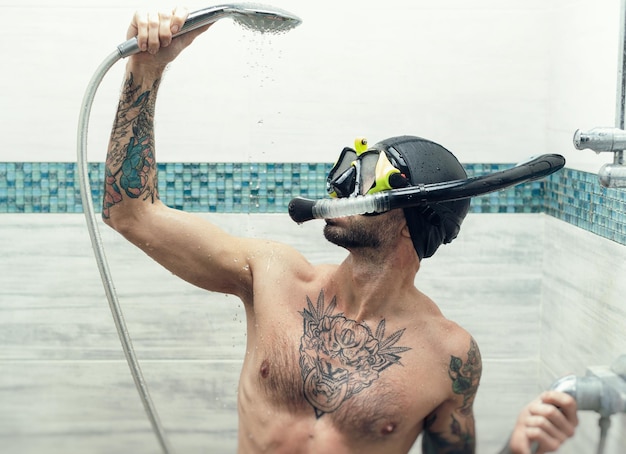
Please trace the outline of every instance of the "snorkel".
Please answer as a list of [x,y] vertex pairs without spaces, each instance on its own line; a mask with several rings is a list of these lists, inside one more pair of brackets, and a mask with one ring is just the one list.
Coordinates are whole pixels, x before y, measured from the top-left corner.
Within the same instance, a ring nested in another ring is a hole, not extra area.
[[[468,178],[428,184],[419,184],[362,194],[354,192],[348,197],[315,200],[299,197],[292,199],[288,206],[288,212],[293,221],[300,223],[315,219],[325,219],[356,215],[382,213],[393,209],[414,207],[431,203],[466,199],[500,190],[525,182],[543,178],[563,168],[565,164],[565,158],[557,154],[543,154],[519,163],[511,168],[490,174]],[[355,142],[355,149],[360,147]]]

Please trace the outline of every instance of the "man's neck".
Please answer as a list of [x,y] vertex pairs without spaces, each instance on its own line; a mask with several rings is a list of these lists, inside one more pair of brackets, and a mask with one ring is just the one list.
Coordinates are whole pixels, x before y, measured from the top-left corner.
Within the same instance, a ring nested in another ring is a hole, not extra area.
[[349,255],[340,266],[338,270],[340,277],[345,308],[355,319],[360,320],[373,316],[389,313],[401,308],[408,292],[414,290],[414,280],[419,267],[419,261],[411,245],[410,249],[399,247],[387,252],[367,250],[352,250]]

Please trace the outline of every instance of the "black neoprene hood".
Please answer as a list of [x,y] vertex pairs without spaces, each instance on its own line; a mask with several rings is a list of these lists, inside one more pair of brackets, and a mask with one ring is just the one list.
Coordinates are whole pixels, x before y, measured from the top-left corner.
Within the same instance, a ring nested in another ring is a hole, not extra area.
[[[439,144],[423,138],[414,136],[400,136],[387,139],[377,143],[372,147],[385,152],[389,155],[398,154],[405,162],[400,164],[400,170],[405,173],[412,185],[438,183],[448,181],[467,179],[467,175],[463,167],[454,155],[448,150]],[[403,209],[405,215],[413,244],[420,260],[432,256],[441,244],[447,244],[457,237],[461,224],[469,209],[470,199],[463,199],[454,201],[430,203],[425,205]],[[397,153],[390,153],[390,147]]]

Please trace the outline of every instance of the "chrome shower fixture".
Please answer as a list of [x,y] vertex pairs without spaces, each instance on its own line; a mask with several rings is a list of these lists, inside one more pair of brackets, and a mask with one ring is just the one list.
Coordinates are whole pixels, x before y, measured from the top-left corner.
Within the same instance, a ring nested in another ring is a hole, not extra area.
[[579,150],[590,149],[597,153],[604,152],[616,152],[626,149],[626,131],[616,128],[602,127],[598,127],[587,131],[579,130],[575,132],[573,140],[575,148]]
[[[551,389],[569,394],[576,399],[578,410],[583,411],[594,411],[598,413],[602,416],[608,417],[617,413],[626,413],[626,379],[621,375],[617,373],[614,366],[610,368],[605,366],[589,367],[586,376],[579,377],[572,375],[562,377],[552,384]],[[626,355],[619,360],[623,361]]]
[[624,165],[624,151],[626,148],[626,131],[618,128],[604,127],[598,127],[587,131],[577,130],[574,135],[573,142],[575,148],[579,150],[590,149],[597,153],[606,152],[611,152],[614,154],[613,163],[603,165],[599,171],[598,176],[601,185],[608,188],[626,188],[626,165]]
[[598,173],[598,177],[600,182],[602,186],[609,188],[626,188],[626,166],[622,164],[606,164],[601,167]]
[[[585,376],[579,377],[572,375],[562,377],[553,383],[549,389],[566,393],[576,399],[578,411],[596,411],[599,415],[600,436],[596,453],[600,454],[604,452],[608,435],[608,431],[611,424],[610,418],[613,414],[626,413],[626,354],[621,356],[610,366],[599,366],[589,367]],[[536,453],[539,447],[538,442],[534,442],[531,447],[531,453]]]
[[616,101],[615,128],[594,128],[588,131],[577,130],[574,135],[574,145],[576,149],[580,150],[589,148],[597,153],[604,152],[614,152],[613,163],[603,165],[597,174],[601,185],[608,188],[626,188],[626,167],[624,163],[624,151],[626,147],[626,123],[626,57],[626,0],[620,0],[620,6],[618,56],[618,73]]

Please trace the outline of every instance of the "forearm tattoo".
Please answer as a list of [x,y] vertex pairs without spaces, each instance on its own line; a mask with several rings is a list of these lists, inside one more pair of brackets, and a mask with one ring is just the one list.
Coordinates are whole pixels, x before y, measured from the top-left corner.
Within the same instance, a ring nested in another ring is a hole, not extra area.
[[159,198],[157,183],[157,172],[154,151],[154,118],[156,95],[160,79],[154,82],[151,89],[142,91],[140,85],[135,84],[133,75],[130,74],[123,87],[111,136],[109,149],[105,165],[105,193],[102,214],[107,219],[110,215],[110,208],[123,200],[124,196],[137,199],[154,201]]
[[404,333],[404,328],[385,337],[385,319],[381,320],[374,332],[365,324],[347,318],[341,313],[336,313],[336,298],[332,299],[329,305],[325,307],[324,294],[322,290],[315,305],[307,296],[308,307],[301,312],[304,324],[304,331],[301,339],[299,363],[304,384],[303,389],[306,400],[314,409],[317,418],[337,410],[343,403],[354,395],[371,386],[379,377],[381,372],[392,365],[400,364],[400,354],[411,348],[395,346]]
[[437,419],[437,414],[430,415],[426,420],[424,425],[425,431],[423,437],[423,454],[433,454],[456,453],[469,454],[474,453],[475,445],[475,431],[472,407],[478,388],[482,369],[482,364],[479,350],[475,341],[471,339],[465,364],[461,358],[451,355],[448,374],[452,382],[452,391],[456,394],[462,396],[462,404],[457,410],[464,418],[460,422],[452,413],[448,428],[445,432],[434,432],[432,427]]

